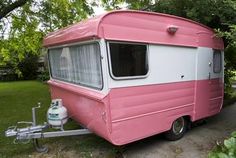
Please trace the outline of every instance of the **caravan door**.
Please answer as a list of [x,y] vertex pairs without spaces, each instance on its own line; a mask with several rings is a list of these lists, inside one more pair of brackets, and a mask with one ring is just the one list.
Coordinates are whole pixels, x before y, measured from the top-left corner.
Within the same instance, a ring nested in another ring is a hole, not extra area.
[[195,106],[194,111],[195,115],[195,120],[210,116],[220,111],[222,105],[223,95],[223,52],[209,48],[198,48],[197,55],[196,53],[196,58],[197,62],[196,63],[196,82],[195,86],[196,90],[195,97]]

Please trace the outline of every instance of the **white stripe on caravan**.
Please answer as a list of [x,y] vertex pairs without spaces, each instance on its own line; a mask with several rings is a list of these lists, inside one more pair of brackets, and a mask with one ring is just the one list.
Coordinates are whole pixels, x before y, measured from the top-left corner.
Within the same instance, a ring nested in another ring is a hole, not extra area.
[[[203,80],[209,78],[209,68],[208,64],[209,64],[208,60],[213,56],[211,48],[205,48],[183,47],[175,46],[153,45],[149,45],[149,50],[148,54],[149,58],[149,73],[147,77],[138,79],[122,80],[113,80],[109,75],[108,79],[109,83],[109,88],[125,87],[134,86],[146,85],[159,84],[167,83],[180,82],[196,80]],[[219,75],[214,75],[213,72],[211,78],[219,77]],[[198,72],[196,72],[196,66],[198,66]],[[181,78],[182,74],[185,77]]]

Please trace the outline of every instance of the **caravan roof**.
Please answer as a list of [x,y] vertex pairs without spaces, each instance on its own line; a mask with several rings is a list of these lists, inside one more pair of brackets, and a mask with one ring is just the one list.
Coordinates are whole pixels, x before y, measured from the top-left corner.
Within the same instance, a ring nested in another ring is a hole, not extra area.
[[[215,34],[213,30],[199,23],[183,18],[171,15],[159,13],[139,11],[125,10],[119,11],[114,11],[103,14],[80,22],[62,29],[56,31],[49,34],[44,40],[44,46],[47,47],[64,44],[75,42],[83,41],[93,39],[99,39],[103,38],[108,40],[125,41],[148,43],[169,45],[173,45],[195,47],[208,47],[218,49],[223,49],[224,47],[222,39],[215,36]],[[170,26],[176,27],[177,29],[176,33],[172,34],[167,31]]]

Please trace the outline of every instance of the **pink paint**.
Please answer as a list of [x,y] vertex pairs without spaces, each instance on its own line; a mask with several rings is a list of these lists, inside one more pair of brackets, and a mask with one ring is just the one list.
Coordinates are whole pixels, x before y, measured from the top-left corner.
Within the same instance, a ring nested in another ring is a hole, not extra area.
[[[73,118],[75,120],[88,128],[100,136],[106,139],[108,139],[108,127],[105,121],[106,120],[102,118],[103,111],[104,112],[108,111],[108,104],[105,104],[106,100],[105,96],[95,92],[82,87],[69,84],[63,82],[50,80],[48,83],[50,85],[51,97],[53,99],[60,98],[63,100],[63,104],[67,109],[69,113],[69,117]],[[107,117],[106,115],[105,118]]]
[[196,120],[213,115],[219,112],[222,106],[223,102],[223,93],[224,87],[223,82],[221,78],[216,78],[218,79],[206,80],[199,80],[196,85],[196,101],[195,99],[196,105],[194,109],[195,114],[193,120]]
[[[213,30],[203,25],[193,21],[175,16],[158,13],[126,10],[127,11],[117,11],[109,12],[105,14],[86,20],[63,29],[59,30],[49,34],[44,40],[43,45],[46,47],[69,43],[82,41],[94,39],[101,39],[121,41],[129,41],[147,43],[170,45],[186,46],[195,47],[208,47],[218,49],[222,49],[224,48],[222,39],[215,36]],[[178,31],[174,34],[167,33],[167,28],[171,25],[178,27]]]
[[223,83],[221,79],[213,79],[209,80],[202,80],[182,82],[151,85],[111,89],[111,91],[105,95],[87,89],[83,87],[52,80],[48,82],[52,93],[52,98],[62,98],[64,104],[67,108],[71,117],[98,135],[117,145],[121,145],[169,130],[173,121],[179,117],[184,116],[189,116],[192,121],[213,115],[219,112],[221,108],[223,99]]

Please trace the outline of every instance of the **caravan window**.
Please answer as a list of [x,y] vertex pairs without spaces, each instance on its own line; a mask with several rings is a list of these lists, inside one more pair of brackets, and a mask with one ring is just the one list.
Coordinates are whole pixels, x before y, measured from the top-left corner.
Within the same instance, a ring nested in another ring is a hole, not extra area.
[[147,51],[147,47],[146,45],[138,44],[134,44],[116,43],[109,43],[110,57],[110,58],[112,73],[114,77],[136,77],[143,76],[147,75],[148,69]]
[[52,78],[53,78],[69,82],[100,89],[102,88],[101,62],[99,45],[94,43],[93,44],[79,45],[72,46],[56,49],[50,49],[49,52],[49,58],[51,74]]
[[220,73],[222,68],[222,62],[221,51],[219,50],[214,50],[213,57],[213,69],[214,73]]

